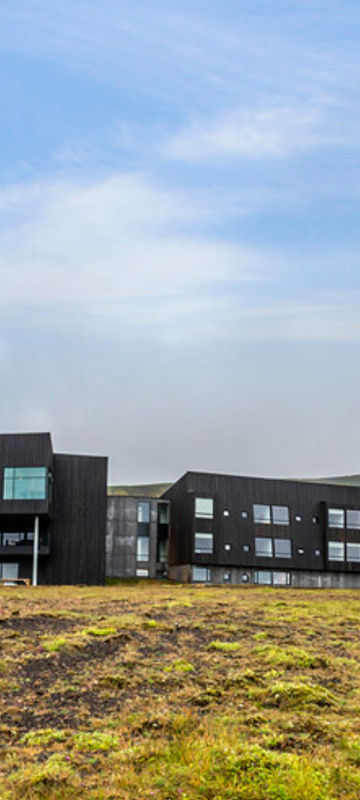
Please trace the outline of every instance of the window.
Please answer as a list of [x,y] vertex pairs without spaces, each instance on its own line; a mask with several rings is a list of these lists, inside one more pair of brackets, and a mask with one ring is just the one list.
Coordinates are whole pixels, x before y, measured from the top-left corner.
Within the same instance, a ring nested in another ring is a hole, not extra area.
[[360,543],[347,543],[346,546],[346,557],[348,561],[359,562],[360,562]]
[[207,582],[211,581],[211,571],[209,568],[197,566],[193,566],[192,571],[192,580],[195,582]]
[[230,551],[231,549],[231,544],[227,543],[225,543],[224,547],[225,551]]
[[224,582],[231,582],[231,572],[227,571],[225,572],[224,573],[223,578]]
[[256,572],[255,573],[255,582],[261,584],[267,585],[271,585],[272,581],[272,575],[271,571],[264,570],[260,570]]
[[360,510],[347,510],[346,513],[346,527],[349,529],[360,529]]
[[13,580],[18,578],[19,570],[19,563],[0,563],[0,578],[8,580]]
[[245,552],[249,552],[250,550],[250,546],[248,544],[244,544],[243,547],[243,551]]
[[137,521],[140,523],[149,523],[150,521],[150,503],[146,501],[139,501],[137,505]]
[[203,498],[195,497],[195,516],[199,518],[213,518],[213,506],[214,502],[212,498]]
[[344,561],[344,543],[337,541],[328,541],[328,559],[334,561]]
[[290,524],[289,513],[289,509],[287,506],[283,506],[273,505],[272,508],[272,519],[274,525],[284,525],[288,526]]
[[254,504],[253,507],[253,514],[254,522],[258,524],[270,524],[270,506],[266,505]]
[[275,572],[274,570],[273,575],[273,585],[276,586],[285,586],[290,584],[290,573],[286,572]]
[[343,509],[328,508],[328,526],[332,528],[344,528],[345,522],[345,513]]
[[223,516],[225,517],[229,517],[230,515],[230,511],[226,509],[223,512]]
[[244,583],[250,582],[249,581],[249,574],[247,573],[243,573],[241,577],[241,581]]
[[248,517],[248,512],[246,511],[242,511],[241,514],[241,518],[243,519],[247,519]]
[[21,544],[21,543],[25,543],[25,533],[13,533],[15,532],[5,533],[5,532],[1,534],[1,539],[0,539],[2,547],[9,546],[17,546]]
[[302,521],[302,516],[300,515],[296,515],[295,517],[295,521],[299,523],[300,522]]
[[3,499],[10,500],[46,499],[47,495],[47,467],[41,467],[19,468],[13,467],[4,469]]
[[150,556],[150,542],[149,537],[145,536],[137,536],[137,561],[148,561]]
[[136,577],[148,577],[149,574],[148,569],[137,568],[136,571]]
[[291,558],[292,554],[291,549],[291,539],[280,539],[274,538],[275,557],[280,558]]
[[255,537],[255,555],[263,557],[273,557],[273,545],[271,537]]
[[195,553],[206,553],[208,554],[213,552],[213,533],[195,533]]

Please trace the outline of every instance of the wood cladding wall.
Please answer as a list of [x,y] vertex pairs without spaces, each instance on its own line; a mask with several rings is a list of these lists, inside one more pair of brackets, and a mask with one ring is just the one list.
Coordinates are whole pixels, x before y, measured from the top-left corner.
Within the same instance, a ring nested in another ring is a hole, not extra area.
[[[360,509],[360,488],[348,486],[310,482],[255,478],[189,472],[164,494],[171,502],[170,566],[192,563],[196,565],[257,567],[261,569],[330,570],[335,571],[360,572],[360,563],[328,561],[328,540],[360,542],[360,532],[327,527],[327,508]],[[259,557],[255,555],[255,537],[290,538],[292,545],[292,558]],[[290,525],[255,524],[253,518],[253,504],[288,506],[290,510]],[[194,512],[195,497],[208,497],[214,499],[214,515],[212,520],[196,518]],[[211,532],[214,536],[213,553],[194,553],[194,532]]]

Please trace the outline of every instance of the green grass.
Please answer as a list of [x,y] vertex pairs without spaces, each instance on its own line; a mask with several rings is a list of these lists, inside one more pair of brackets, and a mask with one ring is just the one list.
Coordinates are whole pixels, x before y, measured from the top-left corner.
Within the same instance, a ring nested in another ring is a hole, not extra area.
[[104,588],[4,587],[0,590],[0,698],[1,800],[81,800],[243,800],[360,800],[360,593],[345,591],[270,590],[257,587],[204,587],[134,582]]
[[128,496],[158,498],[173,484],[169,483],[154,483],[156,484],[132,485],[126,485],[108,486],[108,495]]

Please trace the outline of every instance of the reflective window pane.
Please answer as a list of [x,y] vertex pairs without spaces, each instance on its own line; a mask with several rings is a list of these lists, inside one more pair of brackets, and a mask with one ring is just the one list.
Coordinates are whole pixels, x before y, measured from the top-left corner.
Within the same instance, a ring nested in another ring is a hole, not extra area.
[[263,557],[273,557],[273,545],[271,537],[255,537],[255,555]]
[[344,561],[344,542],[330,541],[328,543],[328,559],[334,561]]
[[272,581],[272,575],[271,571],[264,570],[260,570],[255,573],[255,582],[260,584],[271,585]]
[[4,579],[10,580],[18,578],[19,570],[19,563],[2,563],[0,566],[0,576]]
[[328,508],[328,526],[334,528],[344,528],[345,520],[345,513],[343,509]]
[[47,495],[47,467],[15,468],[4,468],[3,499],[8,500],[46,499]]
[[291,539],[279,539],[275,538],[274,541],[275,553],[275,557],[282,558],[291,558],[292,553],[291,550]]
[[273,585],[276,586],[282,586],[289,585],[290,583],[290,574],[286,572],[275,572],[274,570],[273,575]]
[[139,501],[137,505],[137,521],[141,523],[149,523],[150,521],[150,503],[146,501]]
[[137,561],[148,561],[150,556],[150,542],[149,537],[137,537]]
[[253,504],[253,514],[254,522],[260,524],[270,524],[270,505]]
[[195,533],[195,553],[213,553],[213,533]]
[[348,529],[360,529],[360,510],[347,510],[346,513],[346,525]]
[[197,566],[193,566],[192,571],[192,580],[195,582],[207,582],[211,580],[211,571],[209,568]]
[[195,497],[195,516],[199,518],[213,518],[213,506],[214,502],[212,498],[205,498]]
[[290,521],[289,516],[289,508],[285,506],[272,505],[272,516],[273,524],[280,525],[289,525]]
[[360,543],[347,543],[346,546],[346,557],[348,561],[360,562]]

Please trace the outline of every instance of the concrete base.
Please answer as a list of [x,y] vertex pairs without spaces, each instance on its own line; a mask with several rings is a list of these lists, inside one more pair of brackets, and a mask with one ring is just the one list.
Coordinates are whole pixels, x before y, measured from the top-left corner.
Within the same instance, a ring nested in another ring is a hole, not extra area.
[[205,568],[207,572],[207,581],[196,580],[196,572],[194,579],[193,565],[186,564],[169,568],[169,579],[181,582],[200,582],[227,585],[273,585],[277,587],[288,586],[300,588],[321,589],[360,589],[360,573],[325,572],[304,570],[270,570],[248,568],[220,567],[209,566]]

